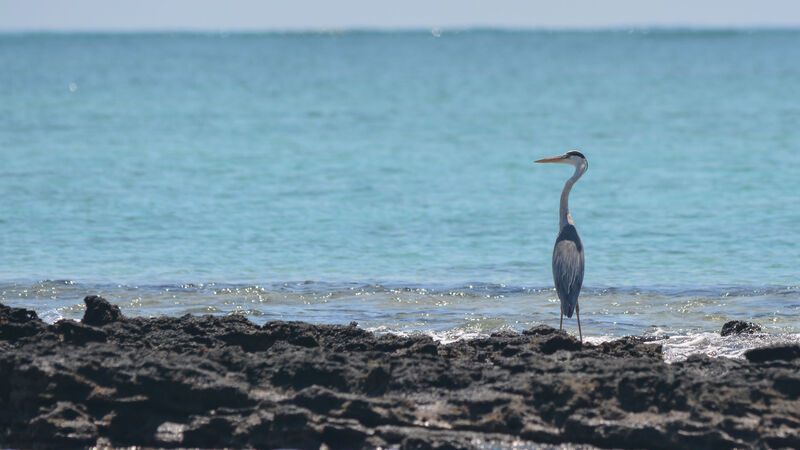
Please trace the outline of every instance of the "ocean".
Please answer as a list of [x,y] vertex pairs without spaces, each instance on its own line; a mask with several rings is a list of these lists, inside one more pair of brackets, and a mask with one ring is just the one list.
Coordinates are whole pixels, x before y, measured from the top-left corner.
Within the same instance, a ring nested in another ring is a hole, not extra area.
[[[559,310],[551,273],[551,252],[557,234],[559,194],[571,167],[533,164],[534,160],[578,149],[589,159],[589,169],[572,190],[569,207],[585,246],[586,268],[581,304],[583,334],[594,341],[632,334],[671,337],[668,351],[737,355],[750,344],[718,338],[715,334],[727,320],[753,320],[769,334],[747,342],[800,341],[800,30],[627,30],[592,32],[470,30],[419,30],[398,32],[256,33],[0,34],[0,303],[33,309],[47,321],[81,317],[84,295],[99,294],[118,304],[126,315],[243,314],[258,323],[274,320],[350,323],[381,332],[429,333],[444,341],[543,324],[558,326]],[[564,323],[571,333],[578,332],[574,317]]]

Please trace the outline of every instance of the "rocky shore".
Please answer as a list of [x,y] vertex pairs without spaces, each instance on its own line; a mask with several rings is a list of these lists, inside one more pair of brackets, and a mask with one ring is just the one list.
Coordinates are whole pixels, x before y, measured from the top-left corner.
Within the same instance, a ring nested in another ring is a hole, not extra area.
[[48,326],[34,312],[0,305],[0,447],[70,448],[96,446],[311,448],[473,448],[533,444],[555,445],[564,443],[615,448],[675,448],[800,447],[800,345],[749,350],[746,360],[715,359],[699,356],[670,365],[663,363],[660,346],[633,337],[590,346],[545,325],[518,333],[503,333],[487,338],[441,345],[427,337],[377,336],[355,326],[312,325],[300,322],[271,322],[260,327],[239,316],[204,316],[125,318],[116,307],[98,297],[86,297],[87,310],[81,322],[63,320]]

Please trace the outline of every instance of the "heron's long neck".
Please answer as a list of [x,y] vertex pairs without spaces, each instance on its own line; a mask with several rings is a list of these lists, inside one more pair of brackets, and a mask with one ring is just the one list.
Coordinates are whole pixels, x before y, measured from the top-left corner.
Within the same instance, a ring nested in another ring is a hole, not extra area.
[[562,191],[560,202],[559,226],[559,230],[563,228],[566,224],[575,225],[569,212],[568,200],[571,189],[575,182],[580,178],[583,173],[583,169],[581,166],[577,166],[572,177],[567,180]]

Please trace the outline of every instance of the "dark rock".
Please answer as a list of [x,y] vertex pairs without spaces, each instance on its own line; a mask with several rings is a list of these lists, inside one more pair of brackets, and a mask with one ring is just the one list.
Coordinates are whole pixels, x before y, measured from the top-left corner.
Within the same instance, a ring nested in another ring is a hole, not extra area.
[[118,306],[111,304],[101,296],[87,296],[83,299],[86,305],[86,309],[82,321],[85,325],[100,326],[120,320],[122,316],[121,312]]
[[641,357],[648,356],[654,359],[662,360],[662,345],[650,343],[658,338],[646,337],[641,337],[627,336],[616,340],[604,342],[597,346],[598,350],[606,354],[613,355],[618,357],[635,356]]
[[98,430],[91,417],[86,412],[84,407],[75,405],[69,402],[56,402],[51,409],[32,419],[28,428],[29,438],[35,442],[43,442],[50,446],[74,447],[91,445],[95,443],[99,434]]
[[[170,441],[173,442],[178,442],[183,446],[207,448],[212,448],[227,447],[231,445],[230,439],[235,428],[234,422],[230,418],[223,416],[218,417],[201,417],[197,418],[187,427],[176,427],[176,432],[182,430],[182,441]],[[177,439],[181,434],[175,433]],[[163,424],[159,428],[159,430],[163,428]]]
[[352,424],[346,423],[342,424],[327,425],[323,428],[321,439],[327,444],[329,448],[336,449],[346,449],[359,448],[363,446],[367,436],[366,432],[359,426]]
[[69,320],[60,320],[50,327],[55,333],[59,335],[60,339],[64,342],[75,344],[84,344],[90,342],[105,342],[107,336],[103,331],[86,325],[82,323]]
[[800,345],[794,344],[789,344],[787,345],[779,345],[749,350],[745,352],[745,358],[752,362],[784,361],[788,361],[800,359]]
[[560,333],[558,334],[554,334],[546,335],[546,338],[541,339],[538,343],[538,345],[542,352],[546,354],[551,354],[560,350],[573,351],[581,349],[582,344],[579,340],[565,334]]
[[777,375],[773,380],[773,385],[776,390],[792,398],[796,398],[800,397],[800,373],[792,372]]
[[538,325],[527,330],[523,330],[522,334],[532,336],[545,336],[557,333],[562,333],[567,334],[562,330],[557,330],[554,328],[544,325]]
[[724,324],[720,332],[721,336],[737,335],[744,334],[756,334],[761,332],[762,328],[758,325],[754,323],[750,322],[740,321],[730,321]]
[[345,396],[339,395],[333,391],[314,385],[299,392],[291,399],[291,403],[308,409],[316,413],[322,414],[326,414],[332,410],[340,408],[346,400]]
[[118,309],[98,297],[87,297],[87,312],[82,323],[66,320],[47,326],[33,312],[0,305],[0,447],[76,448],[96,445],[109,447],[358,448],[391,447],[440,449],[547,445],[668,448],[797,447],[800,443],[800,347],[787,345],[747,351],[745,361],[695,356],[676,364],[664,364],[660,346],[645,338],[629,337],[596,345],[582,344],[572,336],[544,325],[519,333],[501,332],[487,338],[442,345],[425,336],[377,336],[353,325],[315,325],[299,322],[271,322],[260,327],[239,316],[194,316],[123,319]]
[[219,339],[230,345],[240,346],[244,351],[249,352],[265,351],[271,347],[275,342],[275,338],[268,333],[260,332],[252,332],[232,331],[219,336]]
[[45,328],[45,324],[38,318],[37,314],[33,311],[20,308],[11,308],[4,305],[0,304],[0,340],[11,340],[38,334]]
[[386,368],[378,366],[369,370],[364,382],[364,392],[371,395],[379,395],[384,393],[388,388],[391,378],[391,376]]

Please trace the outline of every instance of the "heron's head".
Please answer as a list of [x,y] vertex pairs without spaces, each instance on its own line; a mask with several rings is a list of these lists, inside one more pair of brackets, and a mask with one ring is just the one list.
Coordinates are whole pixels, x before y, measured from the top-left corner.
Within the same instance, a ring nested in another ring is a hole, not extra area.
[[583,154],[576,150],[572,150],[560,155],[534,161],[537,163],[549,163],[568,164],[585,171],[588,167],[588,162]]

